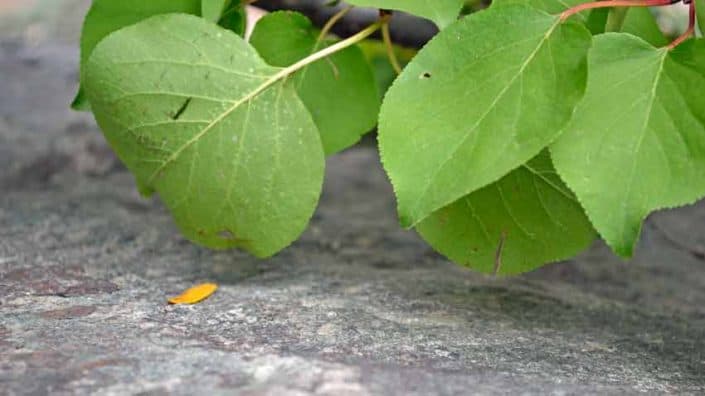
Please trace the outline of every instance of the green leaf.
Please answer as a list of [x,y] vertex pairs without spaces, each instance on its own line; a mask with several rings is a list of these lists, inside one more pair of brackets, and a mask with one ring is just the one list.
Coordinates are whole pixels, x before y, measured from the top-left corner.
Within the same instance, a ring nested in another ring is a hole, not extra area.
[[[622,23],[620,31],[632,34],[642,38],[655,46],[663,46],[669,43],[660,29],[653,14],[648,7],[633,7],[626,10],[626,15]],[[601,8],[592,10],[586,23],[589,30],[595,35],[604,33],[608,18],[611,8]]]
[[634,7],[629,9],[623,24],[621,32],[628,33],[638,36],[651,44],[658,47],[667,45],[669,42],[660,29],[652,12],[647,7]]
[[[633,7],[629,9],[623,24],[622,31],[636,35],[657,46],[667,45],[668,41],[660,30],[652,13],[647,7]],[[570,8],[585,2],[584,0],[494,0],[492,6],[501,6],[515,4],[525,4],[552,14],[558,14]],[[585,22],[588,29],[594,34],[600,34],[605,32],[605,25],[607,22],[610,8],[602,8],[589,11],[584,11],[578,14],[578,18]]]
[[91,108],[85,93],[82,85],[79,85],[78,91],[75,96],[71,104],[71,109],[78,111],[90,111]]
[[202,0],[202,6],[201,14],[204,18],[236,33],[242,37],[245,32],[247,16],[241,0]]
[[[389,59],[386,45],[381,40],[365,40],[357,45],[362,51],[371,67],[377,84],[378,94],[381,100],[396,78],[397,74]],[[411,61],[418,51],[417,49],[402,47],[394,44],[395,54],[402,68]]]
[[384,9],[397,10],[409,13],[432,20],[441,30],[457,20],[465,0],[346,0],[346,2],[357,6]]
[[260,257],[270,256],[288,245],[303,231],[315,208],[322,184],[324,161],[320,140],[313,120],[291,85],[284,82],[286,71],[267,65],[242,38],[201,18],[180,14],[170,14],[153,17],[112,34],[97,46],[87,66],[86,88],[96,119],[114,150],[135,176],[143,191],[156,191],[169,209],[179,227],[190,240],[212,248],[241,247]]
[[571,115],[575,105],[582,96],[586,79],[586,54],[591,42],[591,35],[582,25],[574,22],[561,23],[558,17],[524,6],[494,8],[471,15],[441,32],[408,65],[387,94],[380,116],[379,139],[383,163],[395,187],[401,223],[405,226],[413,226],[431,213],[497,180],[535,156],[557,137]]
[[606,24],[609,16],[610,8],[599,8],[591,10],[588,17],[586,21],[586,27],[590,30],[593,35],[601,34],[605,32]]
[[[311,113],[320,132],[325,152],[330,155],[355,144],[366,133],[373,129],[376,124],[380,105],[380,101],[373,73],[361,50],[353,46],[307,67],[295,75],[293,82],[300,97]],[[288,66],[331,44],[328,40],[318,43],[317,38],[319,33],[304,15],[292,12],[275,12],[264,17],[257,23],[250,41],[268,63],[274,66]]]
[[232,1],[226,8],[218,22],[219,25],[234,32],[243,37],[246,31],[247,19],[247,13],[244,6],[238,1]]
[[[201,15],[206,19],[212,22],[217,23],[219,22],[223,13],[232,0],[202,0],[201,11]],[[239,6],[239,0],[238,3]]]
[[[495,0],[491,3],[493,7],[512,5],[526,5],[546,12],[552,14],[559,14],[579,4],[587,2],[584,0]],[[578,20],[587,21],[588,19],[589,12],[583,12],[578,14]]]
[[175,13],[182,13],[200,15],[201,0],[94,0],[91,7],[86,16],[83,24],[80,45],[81,52],[80,59],[80,76],[81,86],[77,95],[72,104],[72,108],[76,110],[88,110],[90,106],[83,91],[86,64],[95,46],[106,36],[119,29],[133,24],[158,14]]
[[501,262],[498,273],[505,274],[516,274],[532,270],[546,263],[571,257],[588,247],[595,238],[596,234],[580,205],[555,172],[548,153],[544,151],[528,163],[510,173],[500,180],[473,193],[436,212],[416,227],[421,236],[436,249],[454,261],[476,270],[489,273],[494,271],[495,263],[498,252]]
[[605,34],[597,38],[589,56],[589,79],[585,97],[576,110],[574,117],[560,138],[551,149],[556,169],[581,202],[594,226],[616,253],[624,257],[631,257],[644,218],[653,210],[690,204],[705,194],[705,96],[705,40],[691,40],[671,51],[665,48],[658,49],[638,38],[627,34]]

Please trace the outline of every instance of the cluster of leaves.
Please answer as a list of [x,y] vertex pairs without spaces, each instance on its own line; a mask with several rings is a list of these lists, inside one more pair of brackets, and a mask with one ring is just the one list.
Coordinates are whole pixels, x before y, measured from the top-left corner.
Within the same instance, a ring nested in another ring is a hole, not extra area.
[[671,49],[647,8],[630,8],[615,27],[608,10],[597,9],[566,18],[561,13],[584,0],[495,0],[489,9],[458,19],[465,0],[348,0],[353,5],[406,11],[435,21],[441,32],[414,57],[385,94],[383,104],[369,62],[356,44],[374,32],[384,20],[343,41],[330,40],[299,13],[273,12],[258,22],[250,39],[244,40],[245,14],[239,0],[95,0],[85,21],[81,46],[81,89],[73,107],[91,109],[112,147],[133,173],[143,194],[158,193],[188,239],[212,248],[240,247],[260,257],[272,255],[295,240],[306,226],[316,206],[323,181],[324,157],[351,146],[378,123],[381,160],[394,186],[402,225],[415,228],[433,247],[456,262],[484,272],[517,273],[579,253],[599,235],[623,258],[632,255],[644,218],[654,210],[688,204],[705,195],[705,59],[705,40],[693,39]]

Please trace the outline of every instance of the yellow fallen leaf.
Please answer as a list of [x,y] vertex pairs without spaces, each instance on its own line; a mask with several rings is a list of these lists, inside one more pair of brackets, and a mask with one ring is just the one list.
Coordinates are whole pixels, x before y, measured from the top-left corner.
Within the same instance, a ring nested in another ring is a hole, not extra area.
[[172,298],[167,301],[171,304],[194,304],[203,301],[211,295],[217,290],[218,286],[212,283],[205,283],[193,287],[188,289],[178,296]]

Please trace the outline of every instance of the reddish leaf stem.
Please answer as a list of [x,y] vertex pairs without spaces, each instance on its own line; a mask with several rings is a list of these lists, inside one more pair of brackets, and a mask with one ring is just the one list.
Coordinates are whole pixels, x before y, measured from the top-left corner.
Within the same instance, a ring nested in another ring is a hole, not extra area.
[[689,7],[689,23],[688,28],[682,35],[677,38],[670,44],[668,46],[669,49],[673,49],[682,43],[693,35],[695,30],[696,20],[696,4],[695,0],[691,0]]
[[560,16],[561,21],[565,21],[572,16],[583,11],[597,8],[616,7],[646,7],[665,6],[674,4],[679,2],[682,0],[609,0],[605,1],[597,1],[578,5],[563,12]]

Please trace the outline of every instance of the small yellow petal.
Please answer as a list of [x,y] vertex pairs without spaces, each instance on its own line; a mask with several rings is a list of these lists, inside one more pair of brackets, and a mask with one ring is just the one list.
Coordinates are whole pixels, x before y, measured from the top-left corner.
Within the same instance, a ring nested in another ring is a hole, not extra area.
[[172,298],[167,301],[171,304],[194,304],[203,301],[211,295],[217,290],[218,286],[212,283],[204,283],[206,284],[201,284],[188,289],[178,296]]

